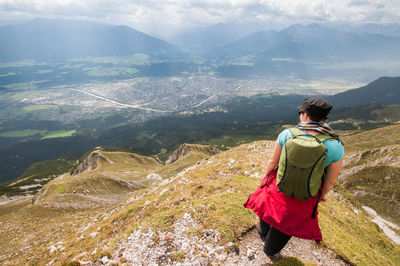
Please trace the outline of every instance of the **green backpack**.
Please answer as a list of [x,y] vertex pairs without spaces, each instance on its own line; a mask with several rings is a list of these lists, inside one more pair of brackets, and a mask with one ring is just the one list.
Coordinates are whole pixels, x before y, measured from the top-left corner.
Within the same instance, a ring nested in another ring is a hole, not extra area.
[[317,194],[322,183],[322,179],[324,174],[324,162],[326,157],[327,151],[325,146],[322,142],[333,137],[324,134],[320,134],[314,137],[306,136],[302,135],[300,130],[296,128],[291,128],[290,131],[292,135],[292,138],[288,139],[284,145],[280,157],[277,175],[277,185],[280,191],[289,196],[302,200],[306,200],[312,198]]

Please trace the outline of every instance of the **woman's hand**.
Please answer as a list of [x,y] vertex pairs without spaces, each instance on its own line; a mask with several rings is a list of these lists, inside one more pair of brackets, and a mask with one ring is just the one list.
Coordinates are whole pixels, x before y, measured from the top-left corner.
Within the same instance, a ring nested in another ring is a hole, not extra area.
[[338,176],[339,172],[343,162],[343,157],[340,161],[331,163],[328,167],[327,172],[322,189],[320,200],[320,202],[323,202],[327,200],[327,195],[334,185]]
[[320,200],[319,198],[319,202],[325,202],[327,199],[327,195],[321,195]]

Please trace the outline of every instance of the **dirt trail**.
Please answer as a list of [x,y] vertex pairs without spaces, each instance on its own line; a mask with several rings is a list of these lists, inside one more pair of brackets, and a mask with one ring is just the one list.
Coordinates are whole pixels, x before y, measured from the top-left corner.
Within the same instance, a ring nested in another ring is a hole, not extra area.
[[[306,262],[311,262],[320,265],[349,265],[344,261],[333,251],[321,245],[317,245],[314,241],[301,239],[292,237],[292,238],[282,251],[281,254],[285,257],[297,257]],[[226,261],[226,265],[271,265],[272,261],[263,253],[263,243],[260,238],[256,229],[255,228],[240,238],[239,247],[239,254],[234,256],[229,256]]]
[[[129,265],[203,265],[271,265],[272,261],[263,253],[263,244],[255,228],[244,235],[238,242],[238,248],[232,243],[228,244],[229,253],[226,246],[219,245],[220,235],[216,230],[211,229],[205,230],[199,235],[194,235],[189,233],[191,229],[198,228],[199,224],[192,218],[190,214],[186,213],[183,218],[175,222],[173,231],[165,232],[154,232],[150,230],[136,230],[131,234],[127,240],[122,242],[111,260],[104,256],[96,265],[112,265],[116,263],[125,263]],[[341,259],[335,252],[323,246],[315,244],[314,241],[292,238],[282,252],[283,257],[296,257],[305,262],[310,262],[319,265],[346,265],[346,262]]]

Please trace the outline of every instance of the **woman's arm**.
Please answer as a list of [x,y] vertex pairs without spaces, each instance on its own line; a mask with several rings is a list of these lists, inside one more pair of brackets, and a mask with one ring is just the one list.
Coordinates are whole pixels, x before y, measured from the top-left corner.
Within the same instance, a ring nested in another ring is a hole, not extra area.
[[272,154],[268,162],[267,167],[266,173],[268,174],[278,165],[280,156],[282,149],[282,148],[278,142],[279,141],[276,141],[274,149]]
[[323,202],[327,200],[327,196],[328,192],[332,189],[335,183],[339,173],[341,167],[343,162],[343,157],[341,160],[337,162],[333,162],[329,165],[327,169],[327,173],[325,178],[320,199],[321,202]]

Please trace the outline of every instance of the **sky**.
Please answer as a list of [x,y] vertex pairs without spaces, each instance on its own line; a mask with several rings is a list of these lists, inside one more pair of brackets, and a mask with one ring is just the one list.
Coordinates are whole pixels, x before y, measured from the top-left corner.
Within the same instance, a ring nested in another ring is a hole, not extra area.
[[204,27],[220,23],[227,23],[257,25],[261,25],[266,29],[280,29],[296,23],[308,24],[313,23],[354,23],[358,24],[369,23],[400,23],[400,0],[394,0],[0,0],[0,20],[3,25],[11,22],[24,21],[36,18],[56,18],[94,21],[102,23],[121,25],[126,25],[147,33],[160,36],[169,36],[181,30],[193,27]]

